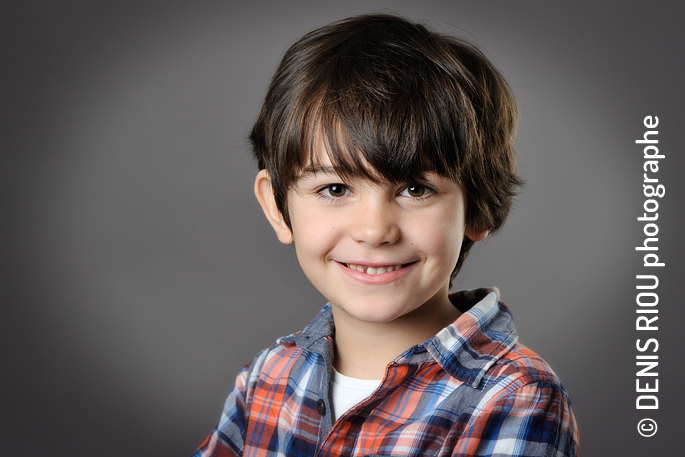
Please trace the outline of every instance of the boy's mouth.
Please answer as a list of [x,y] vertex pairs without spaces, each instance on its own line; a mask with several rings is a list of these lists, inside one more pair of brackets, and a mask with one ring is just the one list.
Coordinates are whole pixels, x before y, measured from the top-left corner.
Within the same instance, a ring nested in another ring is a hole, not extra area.
[[380,275],[384,273],[394,271],[399,269],[409,264],[388,265],[379,267],[373,267],[355,264],[349,263],[341,263],[348,268],[367,274],[372,275]]

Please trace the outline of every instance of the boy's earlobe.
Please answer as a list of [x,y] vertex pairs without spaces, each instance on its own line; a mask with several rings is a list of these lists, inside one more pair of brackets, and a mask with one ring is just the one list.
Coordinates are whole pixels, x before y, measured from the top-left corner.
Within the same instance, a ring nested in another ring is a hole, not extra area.
[[473,241],[483,241],[487,237],[489,233],[489,229],[478,229],[471,227],[467,227],[465,233],[466,236]]
[[270,179],[267,170],[263,169],[258,172],[255,180],[254,191],[257,199],[267,219],[272,226],[277,235],[279,241],[285,244],[292,244],[294,240],[292,234],[276,204]]

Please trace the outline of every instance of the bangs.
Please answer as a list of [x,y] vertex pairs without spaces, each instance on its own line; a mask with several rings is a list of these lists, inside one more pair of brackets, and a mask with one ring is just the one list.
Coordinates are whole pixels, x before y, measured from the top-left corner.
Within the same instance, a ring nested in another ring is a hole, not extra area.
[[330,110],[312,120],[297,158],[291,162],[298,164],[292,171],[292,179],[297,180],[302,174],[322,166],[322,160],[327,157],[336,174],[347,181],[363,179],[376,183],[384,181],[394,184],[419,181],[426,172],[438,172],[434,160],[425,152],[426,148],[420,148],[411,134],[405,138],[387,129],[379,128],[375,123],[353,124],[340,117],[336,111]]
[[[337,76],[326,80],[316,80],[316,95],[308,98],[309,106],[302,110],[300,136],[289,149],[287,162],[292,165],[289,182],[295,181],[308,167],[320,165],[321,158],[326,154],[337,174],[346,179],[364,178],[376,182],[383,180],[395,184],[420,180],[426,172],[434,172],[458,182],[470,149],[466,142],[470,135],[460,135],[461,129],[468,128],[468,119],[456,119],[453,111],[443,110],[440,106],[446,103],[443,97],[449,97],[444,87],[433,88],[415,81],[421,75],[412,75],[407,69],[402,80],[389,81],[386,73],[369,68],[368,58],[360,61],[347,57],[339,68],[327,69],[326,74]],[[411,68],[412,73],[420,72],[414,64]]]

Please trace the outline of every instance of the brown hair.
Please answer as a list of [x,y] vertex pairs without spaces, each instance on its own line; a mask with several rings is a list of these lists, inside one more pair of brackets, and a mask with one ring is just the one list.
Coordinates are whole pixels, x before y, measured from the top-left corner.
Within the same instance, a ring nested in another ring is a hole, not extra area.
[[[249,136],[260,169],[266,168],[270,176],[276,203],[288,226],[287,192],[306,166],[317,162],[316,141],[323,140],[334,169],[342,177],[362,176],[373,180],[384,179],[393,183],[411,183],[430,170],[462,184],[467,196],[466,222],[469,227],[493,232],[500,228],[508,215],[516,190],[523,183],[515,174],[514,136],[517,123],[516,104],[506,81],[479,50],[465,41],[434,32],[422,25],[389,14],[356,16],[338,21],[308,33],[289,48],[274,75],[259,116]],[[473,242],[465,236],[452,278],[456,276]]]

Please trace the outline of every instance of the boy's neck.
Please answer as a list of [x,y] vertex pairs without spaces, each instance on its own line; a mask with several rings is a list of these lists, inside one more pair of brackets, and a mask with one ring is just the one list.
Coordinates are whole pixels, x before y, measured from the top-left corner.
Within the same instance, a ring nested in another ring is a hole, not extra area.
[[334,366],[338,372],[347,376],[363,379],[380,379],[384,377],[386,367],[401,354],[411,347],[423,343],[442,329],[456,320],[461,314],[449,301],[442,303],[429,310],[418,309],[391,322],[383,323],[364,322],[356,319],[335,306],[332,307],[335,322],[334,351],[335,355]]

